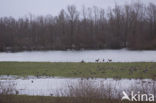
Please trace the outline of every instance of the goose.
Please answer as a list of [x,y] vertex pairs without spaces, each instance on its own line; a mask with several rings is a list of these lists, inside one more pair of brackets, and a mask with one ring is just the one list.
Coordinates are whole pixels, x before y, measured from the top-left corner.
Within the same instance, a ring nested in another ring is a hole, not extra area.
[[103,63],[105,60],[106,59],[103,59]]
[[85,61],[83,60],[81,60],[81,63],[85,63]]
[[98,63],[100,59],[98,58],[99,59],[95,60],[97,63]]
[[108,62],[112,62],[112,59],[108,59]]

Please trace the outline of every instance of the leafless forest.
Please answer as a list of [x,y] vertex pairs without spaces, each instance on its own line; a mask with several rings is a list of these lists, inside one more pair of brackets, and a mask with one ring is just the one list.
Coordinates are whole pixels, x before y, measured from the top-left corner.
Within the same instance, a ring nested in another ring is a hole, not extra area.
[[139,3],[134,4],[121,6],[117,5],[114,8],[105,10],[97,7],[88,8],[84,7],[78,11],[76,7],[73,5],[68,6],[65,10],[61,10],[58,16],[50,16],[52,15],[44,16],[37,16],[29,15],[29,17],[25,17],[17,19],[10,17],[0,17],[0,51],[10,51],[33,50],[61,50],[74,49],[78,50],[83,49],[117,49],[124,48],[141,50],[144,49],[156,49],[156,5],[151,3],[146,5]]

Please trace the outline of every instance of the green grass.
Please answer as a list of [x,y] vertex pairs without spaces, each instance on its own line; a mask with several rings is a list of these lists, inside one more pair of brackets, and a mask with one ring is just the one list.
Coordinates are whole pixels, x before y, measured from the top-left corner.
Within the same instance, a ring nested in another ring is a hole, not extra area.
[[[46,97],[42,96],[32,96],[16,95],[0,95],[0,103],[150,103],[148,102],[133,102],[125,101],[121,102],[121,100],[117,99],[107,99],[91,98],[84,98],[74,97],[76,98],[70,97],[56,97],[44,96]],[[152,102],[152,103],[156,103],[156,102]]]
[[37,62],[0,62],[0,75],[14,75],[25,76],[29,75],[40,76],[53,76],[72,77],[92,77],[111,78],[156,78],[156,63],[147,63],[143,62],[139,63],[63,63]]

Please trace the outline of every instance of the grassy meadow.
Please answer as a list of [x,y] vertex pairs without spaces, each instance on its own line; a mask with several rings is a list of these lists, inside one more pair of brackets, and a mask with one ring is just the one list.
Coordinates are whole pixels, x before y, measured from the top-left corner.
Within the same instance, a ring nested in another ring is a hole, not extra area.
[[129,63],[60,63],[42,62],[0,62],[0,75],[11,75],[26,76],[30,75],[39,76],[52,76],[71,77],[86,77],[86,78],[90,77],[109,78],[152,78],[152,79],[156,78],[156,63],[149,62]]

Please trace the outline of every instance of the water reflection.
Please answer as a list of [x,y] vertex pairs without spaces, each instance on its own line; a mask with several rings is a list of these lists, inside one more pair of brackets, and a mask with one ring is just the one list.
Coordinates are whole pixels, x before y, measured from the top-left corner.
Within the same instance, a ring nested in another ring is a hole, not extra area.
[[10,93],[22,95],[31,95],[50,96],[68,96],[71,91],[78,90],[80,89],[80,91],[88,86],[87,88],[102,89],[105,91],[105,95],[107,90],[111,90],[112,94],[115,96],[119,95],[123,90],[128,91],[132,90],[136,90],[143,91],[149,93],[149,92],[156,93],[156,82],[155,80],[147,79],[123,79],[117,80],[109,78],[105,79],[103,78],[87,79],[77,78],[66,78],[54,77],[56,78],[48,77],[41,77],[39,78],[31,76],[27,77],[18,77],[18,79],[17,80],[17,76],[1,76],[0,79],[0,91],[1,93],[8,89]]

